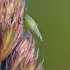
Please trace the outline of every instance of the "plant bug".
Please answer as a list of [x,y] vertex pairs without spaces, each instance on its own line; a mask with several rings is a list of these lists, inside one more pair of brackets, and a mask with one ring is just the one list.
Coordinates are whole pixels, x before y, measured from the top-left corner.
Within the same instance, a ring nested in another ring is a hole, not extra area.
[[36,23],[29,15],[25,14],[24,22],[27,27],[27,29],[28,27],[35,38],[43,43],[45,47],[46,53],[47,51],[47,50],[44,42],[42,38],[42,36],[40,32]]

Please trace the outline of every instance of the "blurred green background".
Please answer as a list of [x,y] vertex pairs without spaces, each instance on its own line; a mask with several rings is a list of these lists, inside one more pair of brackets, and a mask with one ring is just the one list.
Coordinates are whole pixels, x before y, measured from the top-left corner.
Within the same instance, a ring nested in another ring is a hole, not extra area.
[[[30,15],[38,24],[38,26],[45,42],[47,47],[47,56],[45,50],[44,48],[41,49],[40,54],[38,61],[38,62],[42,62],[41,61],[43,57],[45,59],[44,66],[45,70],[70,70],[70,0],[27,0],[26,3],[26,7],[27,9],[26,13]],[[41,42],[40,45],[39,45],[36,47],[41,46]]]

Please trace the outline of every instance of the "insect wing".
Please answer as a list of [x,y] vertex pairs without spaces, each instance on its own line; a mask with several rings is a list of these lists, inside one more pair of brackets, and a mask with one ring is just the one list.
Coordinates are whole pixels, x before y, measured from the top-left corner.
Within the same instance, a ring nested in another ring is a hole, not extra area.
[[35,25],[36,27],[35,22],[31,17],[26,14],[25,17],[25,23],[28,28],[32,31],[34,31],[34,27]]

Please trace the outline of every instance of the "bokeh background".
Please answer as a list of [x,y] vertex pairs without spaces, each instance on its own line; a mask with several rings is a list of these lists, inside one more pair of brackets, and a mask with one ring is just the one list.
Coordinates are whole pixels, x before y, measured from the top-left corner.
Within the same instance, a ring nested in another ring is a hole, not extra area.
[[[42,62],[41,61],[43,57],[45,59],[44,66],[45,70],[70,70],[70,0],[26,0],[26,6],[27,10],[26,13],[32,17],[38,24],[39,29],[42,35],[46,45],[47,49],[47,56],[45,50],[45,49],[41,47],[42,48],[40,52],[40,56],[39,57],[38,62]],[[41,43],[42,42],[38,42],[37,48],[38,47],[42,46]]]

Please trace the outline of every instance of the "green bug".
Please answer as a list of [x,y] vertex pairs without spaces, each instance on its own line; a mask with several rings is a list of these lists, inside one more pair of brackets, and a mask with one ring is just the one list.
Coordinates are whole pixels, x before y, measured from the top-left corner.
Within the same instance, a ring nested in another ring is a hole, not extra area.
[[[31,32],[37,40],[38,40],[44,43],[44,41],[43,42],[42,36],[40,32],[36,23],[30,16],[26,14],[24,20],[24,22],[27,27],[28,28],[29,28]],[[44,48],[46,49],[46,47]],[[44,45],[45,45],[46,44],[44,44]],[[46,51],[47,51],[48,50],[46,50]]]

